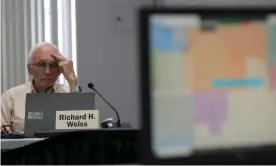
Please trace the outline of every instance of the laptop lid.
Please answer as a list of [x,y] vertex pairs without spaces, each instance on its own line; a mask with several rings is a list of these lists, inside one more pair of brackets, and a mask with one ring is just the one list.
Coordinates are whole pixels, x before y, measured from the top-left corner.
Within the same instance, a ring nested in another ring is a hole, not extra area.
[[276,135],[276,55],[276,8],[271,9],[257,8],[219,8],[182,7],[167,9],[143,9],[140,13],[140,41],[141,90],[142,112],[144,140],[144,153],[145,164],[171,164],[175,163],[180,164],[241,163],[240,161],[248,161],[244,163],[258,163],[258,161],[272,161],[271,156],[275,155]]
[[83,92],[84,93],[28,93],[26,96],[25,117],[25,121],[24,134],[27,136],[34,136],[34,132],[44,131],[55,130],[56,111],[81,110],[95,110],[95,93],[91,92],[87,93]]

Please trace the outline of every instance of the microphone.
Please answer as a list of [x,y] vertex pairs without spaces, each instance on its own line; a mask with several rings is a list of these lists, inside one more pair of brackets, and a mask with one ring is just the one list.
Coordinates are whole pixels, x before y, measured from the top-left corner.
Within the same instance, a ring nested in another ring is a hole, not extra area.
[[88,88],[92,89],[94,91],[108,104],[113,110],[116,114],[117,116],[117,127],[121,127],[121,124],[119,115],[115,107],[114,107],[100,94],[95,88],[93,83],[88,83]]

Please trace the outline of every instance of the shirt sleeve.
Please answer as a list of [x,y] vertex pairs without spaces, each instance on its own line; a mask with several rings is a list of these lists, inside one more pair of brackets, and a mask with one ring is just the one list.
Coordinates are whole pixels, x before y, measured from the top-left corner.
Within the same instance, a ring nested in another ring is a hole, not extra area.
[[73,93],[82,92],[82,89],[79,85],[78,87],[74,89],[70,88],[70,93]]
[[3,93],[1,97],[1,126],[6,125],[11,125],[11,118],[13,110],[11,97],[9,91],[7,91]]

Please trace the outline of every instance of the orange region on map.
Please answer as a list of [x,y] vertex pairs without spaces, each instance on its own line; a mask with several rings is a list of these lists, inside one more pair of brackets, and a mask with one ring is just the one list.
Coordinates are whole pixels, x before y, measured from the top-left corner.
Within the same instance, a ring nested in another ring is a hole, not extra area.
[[[208,90],[212,88],[212,81],[215,79],[247,78],[246,63],[246,58],[257,58],[266,62],[267,53],[266,44],[266,35],[265,26],[259,24],[257,25],[252,25],[222,26],[213,31],[205,31],[195,28],[187,29],[186,36],[188,43],[188,49],[184,53],[185,60],[184,60],[186,83],[189,89],[196,91]],[[242,88],[235,88],[231,87],[231,90],[244,89]]]

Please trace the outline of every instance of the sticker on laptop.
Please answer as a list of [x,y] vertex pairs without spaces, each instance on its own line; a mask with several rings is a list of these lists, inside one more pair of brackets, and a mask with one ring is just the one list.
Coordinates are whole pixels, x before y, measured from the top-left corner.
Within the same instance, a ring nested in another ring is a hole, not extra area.
[[43,119],[43,112],[28,112],[28,119]]

